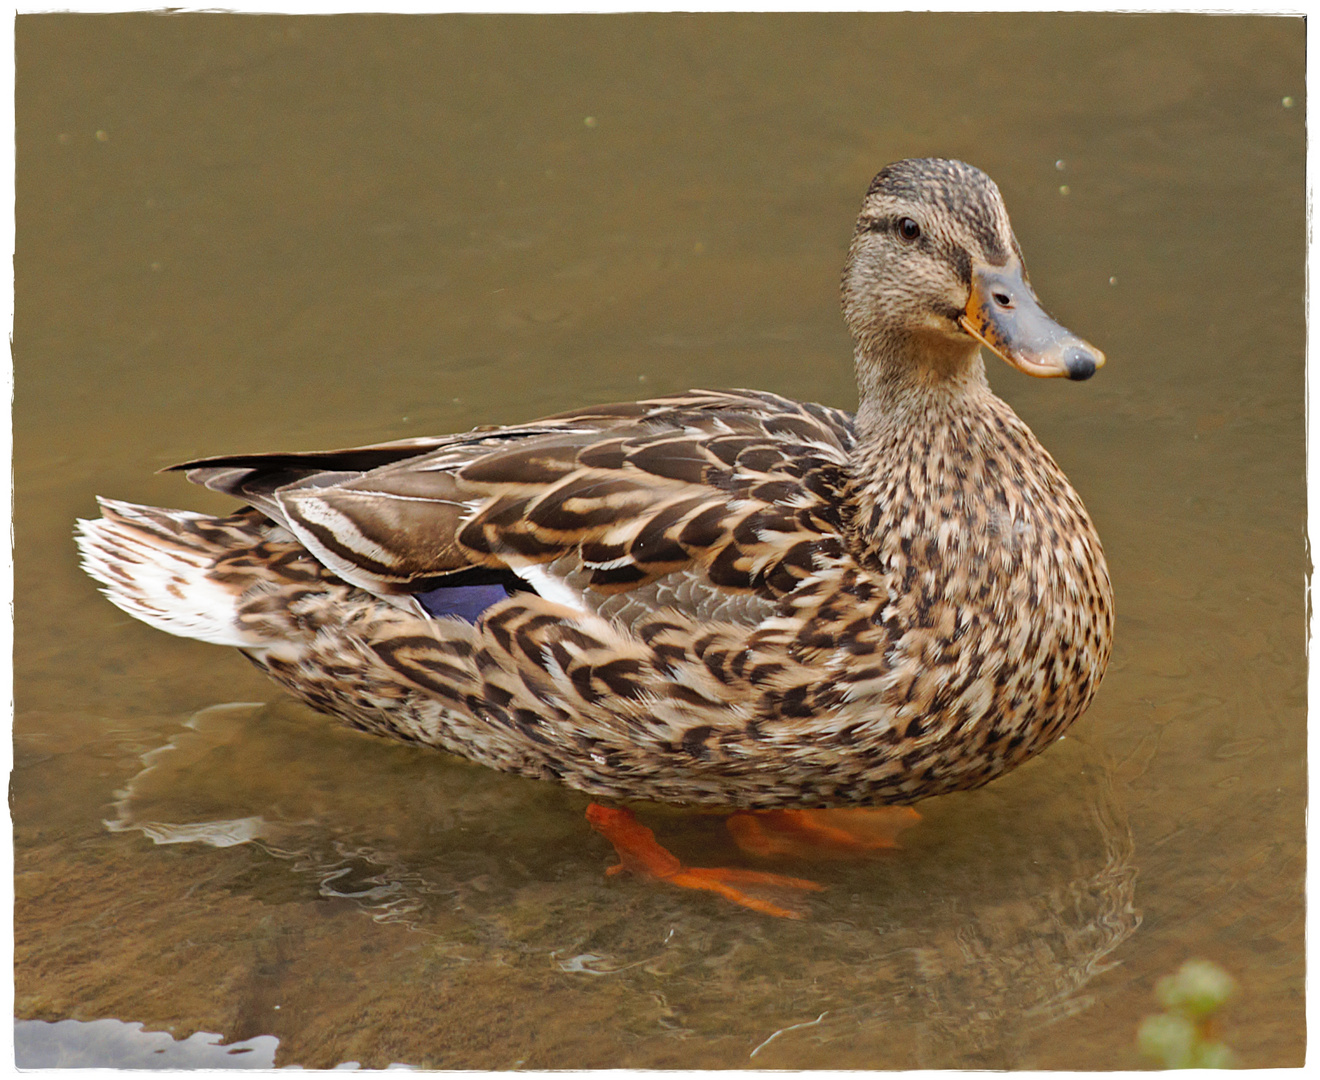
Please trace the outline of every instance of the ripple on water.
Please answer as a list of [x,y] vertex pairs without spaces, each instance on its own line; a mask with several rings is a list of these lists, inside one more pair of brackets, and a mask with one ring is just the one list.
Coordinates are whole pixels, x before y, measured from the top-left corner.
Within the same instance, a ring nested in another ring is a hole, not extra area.
[[[419,979],[461,976],[490,988],[513,971],[540,981],[549,972],[577,997],[600,993],[621,1035],[660,1030],[729,1044],[727,1062],[799,1068],[823,1059],[839,1064],[992,1063],[1011,1060],[1012,1048],[1034,1029],[1087,1008],[1086,986],[1136,928],[1134,844],[1112,793],[1108,764],[1082,740],[1070,737],[1050,751],[1048,770],[1031,763],[989,790],[929,802],[901,850],[858,865],[830,863],[807,868],[828,887],[800,924],[767,919],[712,899],[602,874],[612,857],[581,819],[585,799],[561,788],[505,777],[436,755],[358,737],[289,702],[272,707],[239,703],[202,710],[162,746],[143,755],[143,768],[120,789],[108,829],[145,834],[159,847],[254,848],[271,861],[263,874],[245,879],[244,891],[269,903],[331,899],[350,904],[374,923],[398,926],[418,941],[413,958],[394,954],[389,974],[364,965],[363,939],[321,943],[317,968],[352,970],[385,1024],[394,991],[401,1005]],[[716,816],[641,806],[641,816],[694,865],[740,860]],[[588,1045],[604,1035],[566,1016],[556,1038]]]

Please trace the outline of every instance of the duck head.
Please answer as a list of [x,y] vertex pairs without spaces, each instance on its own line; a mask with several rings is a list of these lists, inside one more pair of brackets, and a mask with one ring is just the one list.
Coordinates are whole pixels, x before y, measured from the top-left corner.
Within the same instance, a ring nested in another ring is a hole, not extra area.
[[1048,316],[1034,293],[999,190],[986,174],[963,162],[939,159],[911,159],[889,165],[876,176],[864,200],[844,270],[842,289],[844,316],[854,337],[863,395],[878,382],[928,383],[985,378],[978,351],[981,344],[1019,370],[1034,376],[1087,380],[1105,361],[1102,353]]

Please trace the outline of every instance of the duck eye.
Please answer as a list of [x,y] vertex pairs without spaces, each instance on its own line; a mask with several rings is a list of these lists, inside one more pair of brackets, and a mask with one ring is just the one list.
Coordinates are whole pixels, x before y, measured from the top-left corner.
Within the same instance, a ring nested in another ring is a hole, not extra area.
[[898,223],[898,231],[901,238],[908,242],[916,241],[921,234],[921,229],[918,223],[913,219],[909,217],[902,217]]

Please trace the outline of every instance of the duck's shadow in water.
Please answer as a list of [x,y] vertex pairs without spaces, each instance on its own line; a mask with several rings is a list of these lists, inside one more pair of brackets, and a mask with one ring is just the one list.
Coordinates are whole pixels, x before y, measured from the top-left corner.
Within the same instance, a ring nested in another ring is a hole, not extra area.
[[[885,1044],[904,1026],[922,1063],[995,1065],[1029,1032],[1087,1007],[1086,986],[1136,930],[1134,845],[1101,750],[1074,736],[986,790],[922,803],[923,822],[903,837],[903,848],[850,863],[755,862],[732,847],[718,816],[639,807],[639,815],[692,864],[736,863],[817,878],[828,890],[812,895],[804,922],[770,919],[712,898],[603,874],[614,855],[582,819],[586,798],[554,785],[506,777],[443,755],[359,737],[292,703],[218,705],[197,714],[168,743],[144,756],[144,768],[119,791],[108,829],[140,832],[158,844],[250,845],[264,853],[265,871],[244,877],[244,888],[265,903],[347,900],[378,922],[399,923],[430,938],[443,962],[553,966],[567,979],[609,977],[625,992],[679,999],[722,1000],[707,1033],[694,1006],[672,1028],[681,1037],[746,1028],[756,1066],[804,1067],[826,1042],[840,1041],[858,1063],[886,1061]],[[767,1026],[791,999],[802,1023]]]

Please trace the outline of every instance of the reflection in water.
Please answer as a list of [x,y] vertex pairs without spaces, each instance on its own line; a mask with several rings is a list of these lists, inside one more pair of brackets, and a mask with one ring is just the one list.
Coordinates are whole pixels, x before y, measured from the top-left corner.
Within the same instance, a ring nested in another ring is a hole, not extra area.
[[[836,1043],[861,1061],[890,1062],[896,1026],[909,1028],[911,1063],[996,1064],[1031,1030],[1086,1008],[1085,986],[1136,928],[1134,845],[1099,755],[1074,737],[1050,752],[1050,769],[1079,781],[1064,787],[1030,764],[1018,780],[924,804],[925,817],[899,852],[855,865],[828,864],[816,875],[830,887],[800,928],[729,910],[718,902],[606,878],[601,871],[612,859],[579,817],[585,800],[550,786],[502,778],[437,754],[382,746],[326,725],[323,719],[287,702],[272,707],[239,703],[204,709],[167,743],[143,756],[144,766],[116,796],[111,831],[139,831],[157,844],[254,845],[306,884],[291,893],[270,873],[248,886],[268,903],[324,897],[350,902],[377,923],[399,923],[432,941],[429,956],[443,964],[552,967],[565,978],[607,979],[621,998],[662,999],[674,1012],[668,1027],[687,1038],[710,1036],[701,1003],[737,993],[741,1016],[711,1018],[739,1030],[758,1066],[808,1066],[823,1045]],[[717,818],[657,807],[642,810],[662,834],[686,849],[728,846]],[[528,792],[544,796],[534,825],[528,822]],[[709,851],[692,859],[727,857],[728,851]]]
[[[88,1022],[65,1020],[52,1023],[38,1020],[17,1020],[14,1027],[15,1065],[21,1069],[79,1068],[176,1070],[213,1069],[275,1069],[279,1040],[269,1034],[227,1043],[219,1033],[198,1032],[178,1041],[165,1032],[143,1030],[145,1025],[106,1018]],[[334,1065],[335,1071],[351,1071],[361,1067],[355,1060]],[[407,1069],[407,1065],[391,1063],[388,1069]]]
[[269,1035],[223,1045],[221,1035],[199,1031],[182,1040],[175,1040],[166,1032],[145,1032],[141,1023],[129,1024],[106,1018],[89,1022],[66,1020],[51,1023],[33,1020],[15,1022],[15,1065],[22,1069],[75,1068],[156,1069],[274,1069],[278,1039]]

